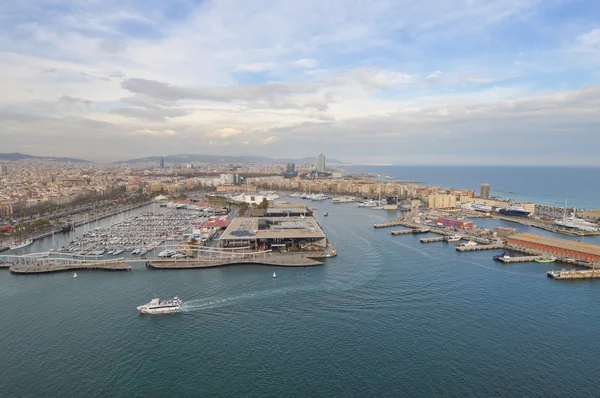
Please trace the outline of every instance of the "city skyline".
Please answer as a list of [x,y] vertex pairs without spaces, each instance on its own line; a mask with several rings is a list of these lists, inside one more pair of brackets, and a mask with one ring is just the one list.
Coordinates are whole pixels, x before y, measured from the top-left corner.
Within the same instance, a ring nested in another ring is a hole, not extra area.
[[0,43],[0,69],[6,81],[0,97],[0,138],[3,152],[18,152],[41,156],[73,157],[102,162],[189,153],[229,156],[251,155],[284,158],[315,157],[314,143],[329,157],[356,164],[600,165],[595,149],[600,145],[598,107],[599,103],[600,5],[590,0],[541,2],[528,0],[512,3],[499,0],[424,2],[391,1],[361,2],[246,3],[227,1],[127,2],[106,1],[99,5],[68,1],[39,0],[5,4],[0,19],[6,31]]

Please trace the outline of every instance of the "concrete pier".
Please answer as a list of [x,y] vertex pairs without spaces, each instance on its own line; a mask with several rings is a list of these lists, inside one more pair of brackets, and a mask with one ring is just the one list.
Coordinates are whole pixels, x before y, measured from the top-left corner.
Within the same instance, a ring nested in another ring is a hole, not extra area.
[[444,241],[444,237],[434,237],[430,238],[422,238],[420,239],[420,243],[427,243],[440,242]]
[[405,230],[397,230],[391,231],[391,235],[401,235],[412,234],[414,230],[408,229]]
[[460,252],[478,251],[485,250],[490,250],[505,249],[505,246],[502,244],[495,244],[485,245],[481,244],[483,245],[469,246],[456,246],[456,250]]
[[537,259],[541,257],[539,256],[518,256],[514,257],[510,257],[506,258],[504,257],[500,257],[499,256],[498,261],[505,263],[515,263],[534,262],[536,258]]
[[551,271],[547,272],[547,276],[553,279],[561,280],[572,279],[593,279],[600,278],[600,272],[596,270],[563,270],[561,271]]
[[70,271],[91,270],[120,271],[131,271],[131,266],[127,265],[123,259],[116,259],[114,260],[108,260],[104,261],[79,263],[75,262],[66,263],[62,262],[54,262],[50,261],[23,263],[15,263],[10,266],[10,272],[17,274],[34,274],[58,272]]
[[325,263],[306,257],[300,254],[271,254],[273,255],[256,256],[248,255],[248,256],[232,258],[206,258],[168,259],[153,259],[146,262],[147,266],[152,268],[161,269],[183,269],[219,267],[233,265],[255,264],[285,267],[306,267],[322,265]]

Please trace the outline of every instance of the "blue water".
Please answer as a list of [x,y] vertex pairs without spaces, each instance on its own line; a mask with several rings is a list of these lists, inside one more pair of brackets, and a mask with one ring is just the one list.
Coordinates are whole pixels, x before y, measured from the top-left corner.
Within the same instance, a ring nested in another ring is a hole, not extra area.
[[[492,260],[492,252],[457,253],[448,243],[419,244],[419,236],[391,236],[389,229],[375,229],[371,226],[396,214],[359,208],[352,204],[311,203],[323,228],[340,253],[321,267],[297,269],[277,268],[277,279],[272,278],[273,267],[245,266],[199,270],[150,270],[138,264],[131,273],[81,272],[75,281],[69,273],[17,276],[0,269],[0,354],[0,391],[2,396],[45,397],[49,396],[124,397],[195,396],[299,397],[314,396],[359,397],[439,396],[506,397],[597,396],[597,376],[600,370],[600,346],[598,342],[600,285],[597,281],[560,282],[548,279],[544,273],[557,265],[531,264],[502,265]],[[181,314],[156,317],[140,316],[134,308],[156,295],[189,297]]]
[[570,207],[574,206],[579,208],[594,209],[600,208],[600,167],[518,167],[496,166],[355,166],[347,167],[348,171],[374,173],[392,176],[411,181],[419,181],[422,185],[475,190],[478,195],[481,183],[489,183],[492,191],[490,195],[522,201],[531,201],[535,203],[558,206],[563,206],[566,198]]

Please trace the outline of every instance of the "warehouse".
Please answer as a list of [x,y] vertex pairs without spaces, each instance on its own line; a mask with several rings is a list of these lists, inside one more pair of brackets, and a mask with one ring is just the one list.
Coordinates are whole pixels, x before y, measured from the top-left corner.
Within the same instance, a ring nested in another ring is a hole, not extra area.
[[581,242],[527,233],[508,236],[508,244],[519,249],[524,249],[536,252],[538,254],[543,254],[555,256],[561,258],[569,258],[577,260],[584,261],[591,263],[600,263],[600,246],[588,243]]

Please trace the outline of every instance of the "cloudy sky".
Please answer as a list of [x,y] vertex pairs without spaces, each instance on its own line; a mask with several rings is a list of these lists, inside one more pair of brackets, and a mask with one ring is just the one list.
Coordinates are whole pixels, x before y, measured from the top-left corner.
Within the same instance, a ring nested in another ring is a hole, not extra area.
[[70,156],[100,161],[183,153],[304,157],[324,153],[329,157],[357,163],[430,164],[600,164],[600,2],[596,0],[279,0],[224,0],[220,1],[156,0],[65,0],[18,0],[0,4],[0,152],[20,152],[38,155]]

